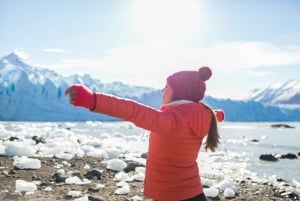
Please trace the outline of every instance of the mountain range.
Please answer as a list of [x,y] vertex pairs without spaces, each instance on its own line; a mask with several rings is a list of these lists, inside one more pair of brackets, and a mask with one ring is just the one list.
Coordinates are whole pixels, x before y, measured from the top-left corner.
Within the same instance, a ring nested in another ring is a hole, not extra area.
[[[69,86],[75,83],[80,83],[85,85],[92,90],[111,94],[126,98],[129,98],[152,107],[156,108],[160,107],[162,97],[161,90],[149,87],[128,85],[117,81],[110,83],[102,83],[101,80],[92,78],[90,75],[81,75],[75,74],[67,77],[59,74],[51,70],[34,66],[29,64],[15,53],[12,53],[0,59],[0,121],[100,121],[117,120],[108,116],[91,112],[83,108],[75,108],[69,104],[68,99],[64,94],[65,89]],[[218,99],[210,96],[206,96],[203,101],[210,105],[214,109],[220,108],[225,111],[226,121],[300,121],[300,108],[286,108],[275,104],[292,104],[299,103],[300,95],[300,81],[289,81],[284,84],[276,87],[269,87],[265,89],[253,90],[247,100]]]
[[299,105],[300,103],[300,80],[290,80],[285,82],[277,84],[261,89],[255,89],[250,91],[249,94],[249,99],[268,104],[277,105]]

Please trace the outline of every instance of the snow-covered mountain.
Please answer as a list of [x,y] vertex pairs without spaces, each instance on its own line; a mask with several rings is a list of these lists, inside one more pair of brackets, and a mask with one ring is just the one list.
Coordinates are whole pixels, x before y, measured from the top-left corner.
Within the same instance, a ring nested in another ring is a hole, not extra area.
[[92,113],[82,108],[75,108],[68,103],[68,99],[64,94],[65,89],[73,83],[80,83],[84,84],[93,90],[112,94],[142,102],[154,107],[160,104],[161,93],[152,88],[126,85],[120,82],[116,82],[105,84],[99,80],[95,79],[88,75],[74,75],[67,77],[62,76],[51,70],[41,68],[29,65],[14,52],[0,59],[0,120],[51,121],[66,121],[99,120],[108,120],[113,119],[106,116]]
[[[74,107],[69,104],[68,99],[64,94],[65,89],[69,86],[75,83],[81,83],[93,90],[116,95],[121,97],[133,99],[137,101],[156,108],[160,107],[162,97],[161,90],[147,87],[127,85],[120,82],[106,83],[102,83],[99,79],[94,79],[88,75],[81,76],[76,74],[68,77],[63,76],[51,70],[45,69],[30,65],[15,53],[12,53],[0,59],[0,121],[79,121],[96,120],[100,121],[111,120],[115,120],[114,118],[104,115],[91,112],[83,108]],[[227,121],[300,121],[300,109],[289,109],[266,105],[261,102],[251,100],[247,101],[236,101],[229,99],[216,99],[207,95],[203,101],[207,103],[213,108],[222,108],[225,112]]]
[[300,80],[290,80],[283,83],[276,84],[263,89],[257,89],[250,91],[249,99],[252,100],[268,104],[275,105],[279,105],[286,104],[290,105],[294,104],[296,105],[300,105]]

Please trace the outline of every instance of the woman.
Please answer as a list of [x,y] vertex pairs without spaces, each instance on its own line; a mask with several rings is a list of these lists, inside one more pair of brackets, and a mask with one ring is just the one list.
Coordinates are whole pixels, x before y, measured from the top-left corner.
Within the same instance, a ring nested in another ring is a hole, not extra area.
[[[136,102],[132,100],[121,98],[107,94],[94,92],[82,85],[73,85],[66,90],[65,94],[69,96],[70,103],[76,106],[84,107],[94,112],[102,113],[108,115],[132,122],[136,125],[150,131],[149,146],[146,167],[146,171],[144,185],[144,196],[159,201],[177,201],[181,200],[198,201],[204,201],[206,200],[201,183],[197,161],[198,154],[203,140],[206,136],[205,149],[215,150],[219,142],[219,137],[215,113],[210,107],[198,101],[202,100],[205,94],[206,86],[205,82],[211,77],[212,73],[210,67],[203,67],[196,71],[180,71],[168,77],[166,86],[163,90],[163,98],[161,110],[155,109]],[[219,113],[221,118],[223,113]]]

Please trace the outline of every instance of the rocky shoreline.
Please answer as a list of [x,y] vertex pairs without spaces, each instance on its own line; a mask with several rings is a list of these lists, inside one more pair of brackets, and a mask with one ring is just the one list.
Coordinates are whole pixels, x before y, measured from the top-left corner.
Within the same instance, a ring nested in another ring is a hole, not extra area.
[[[14,159],[11,157],[0,157],[0,200],[7,201],[15,200],[34,201],[69,200],[118,201],[142,200],[149,201],[150,199],[143,197],[143,182],[134,180],[129,182],[130,192],[123,194],[117,194],[116,190],[120,188],[114,179],[118,171],[108,170],[105,164],[103,164],[101,159],[93,157],[85,157],[75,158],[68,160],[53,158],[38,158],[41,162],[41,168],[28,170],[16,168],[13,163]],[[223,201],[227,200],[236,201],[280,201],[299,200],[298,195],[275,186],[273,184],[265,182],[264,183],[256,181],[250,178],[245,178],[241,180],[233,180],[238,192],[234,197],[229,198],[225,198],[223,193],[219,193],[216,197],[207,199],[210,201]],[[59,169],[63,169],[66,173],[74,175],[89,182],[78,184],[66,184],[65,180],[60,181],[55,175]],[[16,192],[16,180],[22,180],[35,183],[37,187],[34,193]],[[202,175],[202,178],[220,182],[223,178],[215,178],[209,175]],[[87,175],[91,173],[95,175]],[[97,171],[90,171],[92,170],[99,170]]]

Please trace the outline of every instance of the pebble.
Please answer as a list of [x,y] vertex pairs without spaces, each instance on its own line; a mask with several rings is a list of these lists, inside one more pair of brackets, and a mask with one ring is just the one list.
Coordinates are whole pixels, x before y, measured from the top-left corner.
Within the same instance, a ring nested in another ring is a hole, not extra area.
[[84,175],[87,179],[91,179],[95,178],[99,180],[101,179],[103,172],[103,170],[95,169],[94,169],[87,171],[88,172]]

